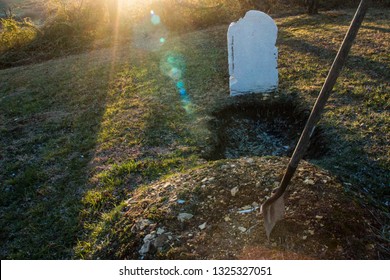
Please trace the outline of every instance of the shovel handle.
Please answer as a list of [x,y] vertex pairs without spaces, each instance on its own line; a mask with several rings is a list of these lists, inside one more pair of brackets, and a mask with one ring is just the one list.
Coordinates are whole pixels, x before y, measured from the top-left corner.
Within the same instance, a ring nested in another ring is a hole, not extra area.
[[345,62],[354,40],[357,34],[368,8],[368,0],[361,0],[361,1],[345,37],[333,63],[326,79],[317,99],[296,147],[288,165],[282,180],[277,190],[262,206],[262,208],[270,205],[283,195],[290,181],[294,174],[297,167],[307,148],[310,139],[310,135],[317,122],[318,122],[335,83]]

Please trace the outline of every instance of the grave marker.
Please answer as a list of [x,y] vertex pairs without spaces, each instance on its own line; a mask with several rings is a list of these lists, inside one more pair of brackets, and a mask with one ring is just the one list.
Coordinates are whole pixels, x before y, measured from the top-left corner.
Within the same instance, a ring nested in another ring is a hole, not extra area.
[[236,22],[231,23],[228,30],[228,56],[230,80],[229,82],[230,88],[230,95],[233,96],[251,93],[264,93],[276,90],[278,85],[278,77],[277,60],[278,52],[275,45],[277,37],[277,27],[272,18],[263,12],[251,10],[246,13],[245,17]]

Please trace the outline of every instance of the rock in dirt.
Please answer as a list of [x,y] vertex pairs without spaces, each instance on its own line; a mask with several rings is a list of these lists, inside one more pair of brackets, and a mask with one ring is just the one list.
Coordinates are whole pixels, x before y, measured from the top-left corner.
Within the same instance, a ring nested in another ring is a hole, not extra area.
[[307,185],[313,185],[316,183],[311,179],[308,178],[303,181],[303,183]]
[[150,241],[146,242],[142,245],[142,246],[140,250],[138,251],[140,255],[144,255],[148,253],[150,251],[151,243]]
[[238,193],[239,189],[238,187],[235,187],[231,189],[231,194],[233,197]]
[[173,185],[169,182],[168,182],[164,184],[163,188],[168,188],[172,186]]
[[179,213],[179,216],[178,214],[177,219],[181,222],[183,222],[192,218],[193,216],[192,214],[188,213]]
[[137,221],[134,225],[132,229],[132,232],[141,231],[145,229],[147,227],[153,224],[153,222],[148,219],[141,219]]
[[206,228],[207,222],[204,223],[198,226],[200,230],[204,230]]
[[144,239],[144,242],[151,241],[153,241],[155,239],[156,235],[154,234],[148,234],[144,237],[143,241]]
[[143,240],[144,242],[144,243],[139,251],[138,251],[140,255],[144,255],[148,253],[150,251],[151,245],[156,237],[156,235],[154,234],[149,234],[145,236]]
[[244,227],[240,227],[242,226],[238,227],[238,228],[242,233],[246,232],[247,229]]

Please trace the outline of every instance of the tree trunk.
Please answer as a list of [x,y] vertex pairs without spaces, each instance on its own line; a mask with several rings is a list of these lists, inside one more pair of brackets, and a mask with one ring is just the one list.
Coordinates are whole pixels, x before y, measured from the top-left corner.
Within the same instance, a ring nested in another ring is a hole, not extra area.
[[271,8],[271,4],[269,2],[269,0],[239,0],[240,5],[242,10],[244,10],[245,11],[254,9],[264,11],[262,12],[266,12]]
[[319,0],[305,0],[305,3],[307,7],[307,13],[310,15],[318,14],[318,12]]

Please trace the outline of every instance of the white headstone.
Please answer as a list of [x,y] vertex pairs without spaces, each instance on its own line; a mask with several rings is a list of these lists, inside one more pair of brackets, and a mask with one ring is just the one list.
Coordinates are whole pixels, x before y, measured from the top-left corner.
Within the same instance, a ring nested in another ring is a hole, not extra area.
[[278,77],[277,60],[278,52],[276,47],[277,31],[277,27],[272,18],[263,12],[251,10],[246,13],[245,17],[236,22],[231,23],[228,30],[228,53],[230,81],[230,96],[240,95],[248,93],[263,93],[276,90],[278,85]]

